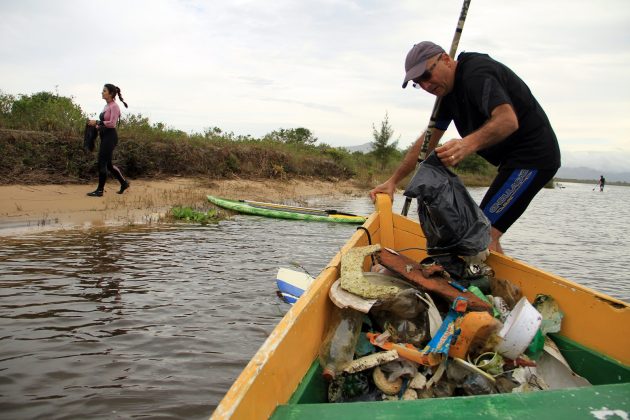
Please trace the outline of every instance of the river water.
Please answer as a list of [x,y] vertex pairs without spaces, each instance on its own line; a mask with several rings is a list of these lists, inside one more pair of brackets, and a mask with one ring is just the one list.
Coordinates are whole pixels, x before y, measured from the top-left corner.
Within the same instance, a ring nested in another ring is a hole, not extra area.
[[[289,221],[237,215],[230,220],[206,227],[181,225],[50,232],[0,238],[0,418],[15,419],[126,418],[133,417],[207,419],[239,373],[289,307],[276,296],[275,277],[278,267],[301,267],[316,276],[357,228],[350,225]],[[566,183],[562,189],[543,190],[502,241],[506,254],[626,301],[630,299],[628,220],[630,216],[630,188],[607,186],[605,192],[593,191],[590,185]],[[372,204],[365,196],[341,200],[317,199],[307,205],[365,214],[372,212]],[[470,189],[478,203],[486,189]],[[397,195],[394,208],[399,212],[404,200]]]

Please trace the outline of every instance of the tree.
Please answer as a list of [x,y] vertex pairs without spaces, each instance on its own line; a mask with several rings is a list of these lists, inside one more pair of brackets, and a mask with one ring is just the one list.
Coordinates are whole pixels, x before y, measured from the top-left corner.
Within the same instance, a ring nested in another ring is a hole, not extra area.
[[294,129],[282,129],[276,130],[264,136],[264,140],[278,141],[279,142],[288,144],[292,144],[313,145],[318,139],[314,137],[311,131],[306,128],[301,127]]
[[385,167],[392,156],[397,151],[398,139],[390,144],[390,141],[394,133],[392,128],[389,123],[388,118],[388,114],[386,111],[385,117],[381,124],[380,130],[377,130],[373,123],[373,135],[374,141],[371,142],[373,149],[372,153],[380,163],[381,169]]

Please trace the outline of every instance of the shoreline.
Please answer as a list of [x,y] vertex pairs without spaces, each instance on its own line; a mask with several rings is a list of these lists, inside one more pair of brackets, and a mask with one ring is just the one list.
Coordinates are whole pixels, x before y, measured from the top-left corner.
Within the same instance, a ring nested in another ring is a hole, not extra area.
[[93,191],[93,185],[76,184],[0,185],[0,236],[17,236],[28,233],[55,230],[129,225],[147,225],[159,223],[173,206],[191,207],[195,209],[209,209],[213,207],[206,199],[206,195],[216,195],[225,198],[280,202],[290,199],[298,203],[306,199],[321,196],[367,195],[369,190],[358,187],[351,181],[328,182],[319,180],[280,180],[264,179],[258,180],[240,179],[212,180],[197,178],[172,177],[162,180],[152,180],[142,179],[130,180],[131,186],[123,195],[116,194],[119,184],[111,180],[107,182],[104,197],[88,197],[87,192]]

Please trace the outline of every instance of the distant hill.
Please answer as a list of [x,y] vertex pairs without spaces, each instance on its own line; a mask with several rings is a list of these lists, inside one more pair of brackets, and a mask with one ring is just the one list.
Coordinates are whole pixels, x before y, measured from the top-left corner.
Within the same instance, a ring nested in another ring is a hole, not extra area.
[[[555,177],[556,178],[579,180],[591,180],[595,182],[599,180],[600,175],[604,175],[604,176],[608,182],[630,182],[630,171],[611,171],[591,168],[589,167],[579,166],[577,167],[561,167]],[[351,153],[356,152],[367,153],[372,151],[372,143],[368,142],[360,145],[343,147]]]
[[604,175],[605,179],[610,182],[630,182],[630,172],[619,172],[598,170],[586,167],[561,167],[556,174],[556,178],[583,180],[592,180],[596,182],[599,180],[600,175]]
[[355,146],[346,146],[342,148],[346,149],[346,150],[351,153],[358,152],[356,151],[363,153],[368,153],[372,151],[372,144],[373,143],[369,142],[367,143]]

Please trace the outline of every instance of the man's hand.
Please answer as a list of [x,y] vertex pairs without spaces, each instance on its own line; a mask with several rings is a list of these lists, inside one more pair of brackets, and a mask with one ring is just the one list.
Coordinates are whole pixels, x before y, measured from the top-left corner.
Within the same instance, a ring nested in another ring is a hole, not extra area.
[[389,195],[393,203],[394,198],[393,195],[396,187],[396,183],[395,183],[390,179],[385,182],[377,186],[369,192],[370,197],[373,202],[375,201],[377,193],[385,193]]
[[445,166],[454,166],[461,162],[469,155],[475,151],[469,148],[465,139],[451,139],[443,145],[435,149],[436,154]]

